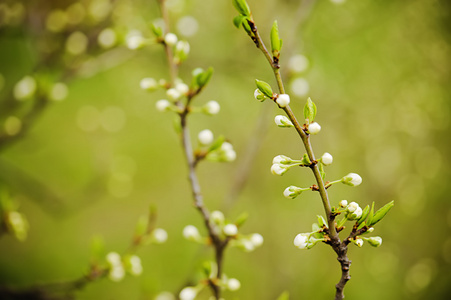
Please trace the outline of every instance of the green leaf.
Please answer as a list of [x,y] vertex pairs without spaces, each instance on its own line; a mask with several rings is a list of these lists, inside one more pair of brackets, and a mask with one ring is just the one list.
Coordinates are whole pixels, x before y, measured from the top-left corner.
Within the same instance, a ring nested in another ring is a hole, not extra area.
[[278,54],[281,48],[281,41],[279,35],[278,25],[277,21],[274,21],[271,31],[270,36],[271,42],[271,46],[274,57],[277,53]]
[[288,291],[284,291],[277,299],[278,300],[289,300],[289,293]]
[[370,226],[372,226],[379,222],[381,219],[385,217],[385,216],[390,210],[394,205],[394,201],[391,201],[378,210],[374,215],[370,224]]
[[312,230],[313,232],[318,231],[319,231],[321,227],[320,227],[318,223],[313,223],[312,226]]
[[306,105],[304,107],[304,115],[306,122],[306,124],[312,123],[314,120],[316,116],[317,110],[315,103],[310,99],[312,98],[308,98]]
[[151,29],[155,36],[158,37],[162,37],[163,33],[163,29],[161,27],[154,25],[156,24],[151,24]]
[[233,2],[233,4],[239,13],[244,16],[250,16],[250,9],[248,5],[245,0],[232,0]]
[[211,152],[216,150],[219,149],[224,142],[225,141],[225,137],[223,136],[219,136],[209,148],[207,152]]
[[272,98],[273,96],[273,92],[271,86],[267,83],[263,81],[257,80],[256,78],[256,83],[257,87],[263,94],[269,98]]
[[358,223],[360,224],[357,229],[358,230],[362,228],[366,225],[366,223],[364,220],[362,223]]
[[322,216],[318,215],[317,214],[318,223],[321,228],[324,226],[328,227],[328,225],[324,218]]
[[240,15],[238,16],[237,16],[233,19],[233,23],[235,27],[239,29],[240,27],[247,18],[246,16]]
[[211,79],[213,72],[213,68],[211,67],[206,70],[206,71],[201,74],[198,75],[197,79],[197,83],[200,88],[204,87],[209,81]]
[[246,212],[245,212],[238,216],[238,217],[234,223],[237,227],[241,227],[247,220],[249,216],[250,215]]
[[369,213],[370,207],[369,209],[369,205],[368,205],[363,209],[361,218],[359,219],[357,223],[360,225],[364,220],[365,222],[365,220]]
[[368,219],[366,221],[368,225],[368,226],[372,226],[371,225],[373,219],[374,213],[374,203],[373,201],[371,209],[368,215]]

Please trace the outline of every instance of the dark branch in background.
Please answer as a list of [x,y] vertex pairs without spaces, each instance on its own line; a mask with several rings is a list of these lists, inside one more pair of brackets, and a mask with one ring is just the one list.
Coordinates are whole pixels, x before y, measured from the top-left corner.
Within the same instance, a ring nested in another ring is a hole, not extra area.
[[[183,111],[179,113],[180,119],[182,144],[188,168],[188,175],[194,203],[194,205],[201,215],[202,217],[210,239],[215,251],[215,259],[217,266],[217,273],[215,279],[209,279],[209,285],[214,295],[217,300],[221,299],[221,288],[217,282],[222,276],[224,251],[229,241],[229,238],[223,239],[221,238],[218,233],[210,222],[210,215],[209,210],[205,207],[198,178],[195,171],[198,161],[195,157],[193,151],[188,123],[188,115],[190,111],[190,105],[193,98],[201,92],[202,87],[189,94],[189,96]],[[170,72],[170,78],[171,86],[172,88],[178,75],[178,69],[175,63],[171,48],[163,41],[163,45],[164,45]],[[161,14],[165,23],[164,34],[170,33],[170,26],[168,12],[165,4],[165,0],[157,0],[160,5]]]

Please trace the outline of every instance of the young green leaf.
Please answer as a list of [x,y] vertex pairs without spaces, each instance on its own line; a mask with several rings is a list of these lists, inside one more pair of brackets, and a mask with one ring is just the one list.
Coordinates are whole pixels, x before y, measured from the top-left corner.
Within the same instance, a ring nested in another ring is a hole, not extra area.
[[239,15],[237,16],[233,19],[233,23],[235,27],[239,29],[240,27],[247,18],[247,16]]
[[377,211],[375,212],[371,222],[369,225],[372,226],[379,222],[381,219],[385,217],[385,216],[390,210],[394,205],[394,201],[391,201],[385,205]]
[[219,136],[216,140],[209,148],[207,152],[211,152],[220,148],[221,146],[225,141],[225,137],[223,136]]
[[310,99],[312,98],[308,98],[306,105],[304,107],[304,116],[307,124],[312,123],[314,120],[316,116],[317,110],[315,103]]
[[323,217],[319,215],[317,215],[318,221],[319,226],[322,228],[324,226],[328,227],[327,223]]
[[242,212],[244,213],[240,214],[234,223],[237,227],[241,227],[247,220],[249,215],[247,212]]
[[210,80],[213,73],[213,68],[211,67],[206,70],[206,71],[199,75],[196,79],[197,79],[197,83],[200,88],[204,87],[209,81]]
[[362,223],[358,223],[360,224],[357,229],[358,230],[362,228],[366,225],[366,223],[364,220]]
[[270,35],[271,41],[271,45],[273,56],[274,56],[278,57],[281,47],[281,41],[279,35],[278,25],[277,21],[274,21],[271,31]]
[[368,226],[372,226],[371,225],[373,219],[374,213],[374,203],[373,201],[371,209],[368,215],[368,217],[366,221],[368,225]]
[[325,164],[321,163],[320,162],[319,167],[320,174],[323,180],[325,179],[326,174],[324,170],[324,165]]
[[163,33],[163,29],[160,27],[154,24],[151,24],[151,29],[154,34],[157,38],[162,37]]
[[273,92],[271,86],[267,83],[263,81],[257,80],[256,78],[256,83],[257,87],[263,94],[269,98],[272,98],[273,96]]
[[248,5],[245,0],[233,0],[233,4],[239,13],[244,16],[250,16],[250,9]]

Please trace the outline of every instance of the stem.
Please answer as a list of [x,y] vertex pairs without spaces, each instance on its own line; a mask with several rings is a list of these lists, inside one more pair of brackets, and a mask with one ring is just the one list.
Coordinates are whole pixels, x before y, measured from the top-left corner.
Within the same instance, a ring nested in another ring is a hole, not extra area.
[[[341,242],[335,226],[335,215],[332,214],[330,202],[324,181],[319,170],[319,167],[315,158],[312,146],[310,140],[310,135],[306,133],[294,115],[290,107],[286,105],[283,109],[293,124],[303,142],[306,151],[309,158],[313,163],[310,167],[316,180],[327,219],[329,230],[329,235],[330,241],[328,242],[337,254],[337,259],[340,263],[342,272],[341,278],[339,282],[336,286],[336,293],[335,298],[336,300],[344,298],[343,290],[347,282],[350,279],[349,270],[351,263],[347,256],[347,247],[348,243]],[[255,38],[254,42],[256,45],[262,52],[271,66],[277,83],[280,94],[285,94],[285,91],[282,78],[280,72],[280,65],[274,61],[266,47],[261,37],[253,20],[248,22],[251,28]]]
[[[193,152],[191,141],[189,128],[187,122],[187,117],[190,111],[190,105],[193,98],[201,92],[202,88],[199,88],[187,97],[187,100],[183,111],[179,113],[180,119],[180,123],[182,130],[182,145],[188,168],[188,175],[195,207],[196,207],[203,219],[213,246],[215,250],[215,258],[217,266],[217,271],[216,278],[209,281],[209,285],[213,293],[216,300],[221,299],[221,289],[217,282],[221,278],[222,273],[224,250],[228,243],[228,239],[222,240],[214,227],[210,222],[210,211],[205,207],[198,178],[195,169],[197,165],[197,162]],[[178,68],[174,61],[172,49],[163,41],[170,71],[170,77],[171,86],[173,86],[176,79],[177,78]],[[165,5],[165,0],[158,0],[160,8],[165,24],[165,35],[169,30],[169,21],[168,12]]]

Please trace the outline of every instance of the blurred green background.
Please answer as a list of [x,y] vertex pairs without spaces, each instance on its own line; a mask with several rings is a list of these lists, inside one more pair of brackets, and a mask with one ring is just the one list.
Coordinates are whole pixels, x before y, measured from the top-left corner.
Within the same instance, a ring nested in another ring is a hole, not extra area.
[[[138,278],[129,276],[117,284],[105,279],[91,284],[76,294],[78,299],[153,299],[160,291],[176,292],[196,276],[202,262],[212,257],[211,249],[185,240],[182,235],[183,226],[193,223],[206,235],[199,213],[193,208],[183,153],[172,123],[175,115],[156,111],[154,102],[166,96],[162,91],[150,94],[138,88],[142,77],[169,78],[162,46],[152,45],[138,51],[130,51],[122,44],[128,30],[138,29],[151,38],[149,24],[160,17],[156,1],[80,1],[87,15],[61,32],[49,32],[45,21],[52,9],[66,10],[74,1],[0,1],[0,72],[4,82],[0,95],[0,130],[4,135],[6,118],[23,114],[23,108],[10,95],[15,83],[25,76],[39,72],[46,78],[64,77],[69,88],[67,100],[48,104],[26,134],[0,150],[0,182],[20,207],[30,224],[29,237],[21,243],[8,234],[0,237],[0,286],[25,287],[40,283],[79,278],[89,267],[91,237],[101,235],[107,251],[125,251],[130,241],[138,218],[146,213],[151,203],[158,208],[157,226],[167,230],[169,238],[165,244],[144,246],[137,253],[143,260],[144,273]],[[345,288],[346,299],[449,299],[451,276],[450,144],[450,2],[446,0],[375,1],[249,0],[257,26],[267,42],[272,21],[277,19],[284,44],[281,60],[282,70],[289,69],[289,57],[300,53],[308,59],[308,66],[286,81],[288,88],[296,78],[299,97],[290,90],[293,111],[299,116],[308,96],[316,102],[322,131],[311,139],[317,156],[327,151],[334,156],[334,162],[327,170],[327,179],[335,180],[350,172],[360,173],[364,182],[358,189],[336,184],[329,192],[333,206],[343,199],[357,202],[363,207],[375,201],[377,207],[395,199],[395,206],[375,231],[384,241],[381,247],[350,247],[352,279]],[[234,163],[201,163],[198,171],[206,204],[210,210],[220,209],[233,220],[244,210],[251,215],[241,231],[262,233],[265,244],[250,254],[231,247],[226,253],[224,271],[230,277],[238,278],[243,286],[238,292],[225,292],[225,299],[274,299],[286,289],[294,299],[331,299],[340,276],[339,265],[330,247],[320,244],[310,251],[300,251],[291,244],[296,234],[310,231],[311,225],[324,210],[316,193],[306,193],[294,200],[286,200],[281,194],[288,185],[309,186],[314,182],[311,173],[304,169],[292,170],[282,177],[273,176],[269,171],[273,157],[280,154],[298,158],[305,152],[294,130],[276,128],[272,120],[279,112],[273,103],[259,103],[253,99],[256,78],[276,85],[267,62],[243,31],[235,28],[231,22],[236,13],[230,1],[169,0],[173,32],[191,42],[191,54],[180,70],[181,78],[189,83],[192,69],[214,67],[215,73],[209,85],[195,101],[199,106],[213,99],[221,103],[221,114],[213,117],[197,114],[190,117],[193,138],[202,129],[209,128],[217,135],[224,134],[234,146],[238,156]],[[88,36],[88,50],[80,55],[68,54],[63,45],[72,31],[80,31]],[[107,50],[95,45],[98,32],[108,26],[118,35],[117,45]],[[246,171],[242,167],[246,156],[253,158],[243,190],[235,196],[235,179]],[[209,299],[206,291],[198,299]]]

